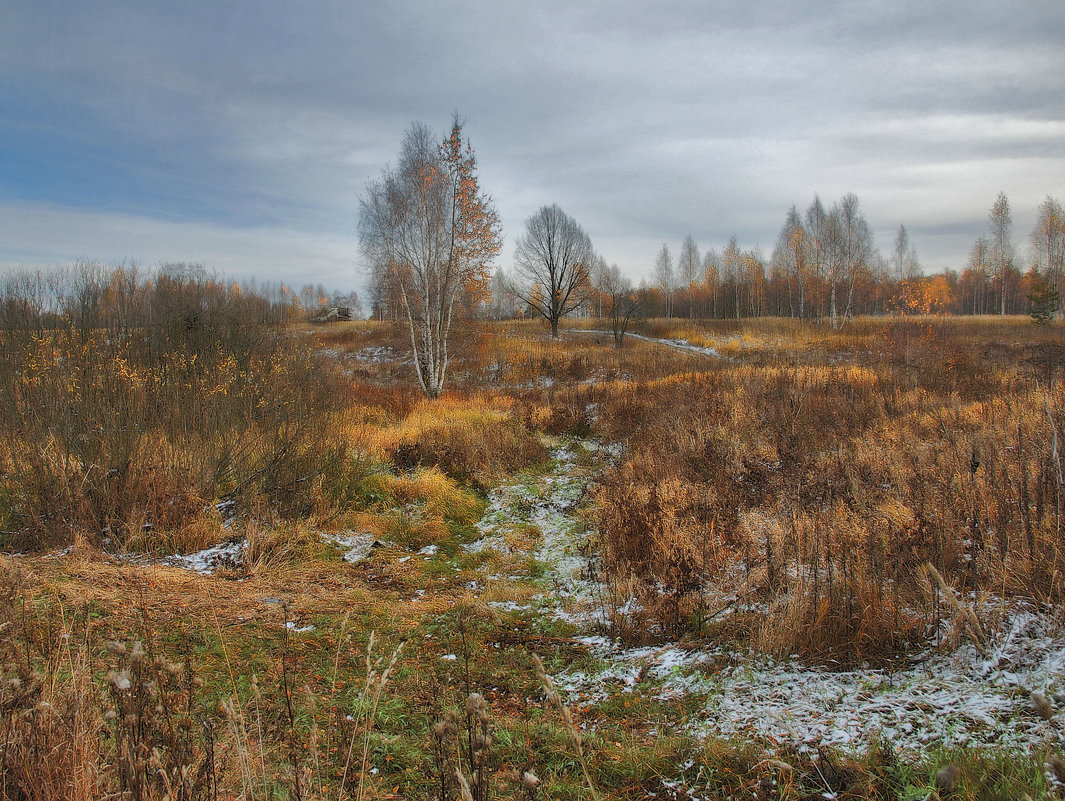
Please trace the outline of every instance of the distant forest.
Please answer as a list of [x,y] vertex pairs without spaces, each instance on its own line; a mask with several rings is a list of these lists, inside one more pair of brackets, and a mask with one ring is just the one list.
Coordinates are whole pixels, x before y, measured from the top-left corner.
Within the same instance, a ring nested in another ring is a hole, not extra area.
[[[759,249],[742,248],[734,236],[723,249],[703,252],[689,235],[674,254],[668,244],[662,244],[647,280],[624,289],[643,317],[664,317],[733,319],[768,316],[823,320],[836,325],[846,317],[871,314],[1029,314],[1035,306],[1051,304],[1056,310],[1058,294],[1065,290],[1065,216],[1060,203],[1049,195],[1040,207],[1036,224],[1023,243],[1015,240],[1008,198],[1000,193],[989,213],[986,231],[975,240],[965,267],[926,276],[905,226],[899,226],[891,251],[886,255],[875,246],[871,230],[856,196],[850,193],[828,208],[817,196],[803,212],[791,206],[769,258]],[[522,297],[520,278],[498,269],[485,289],[465,299],[472,314],[502,319],[535,316]],[[585,295],[577,315],[604,317],[618,297],[618,270],[598,254],[587,268]],[[403,316],[393,288],[386,282],[376,282],[371,287],[367,312],[380,320]]]

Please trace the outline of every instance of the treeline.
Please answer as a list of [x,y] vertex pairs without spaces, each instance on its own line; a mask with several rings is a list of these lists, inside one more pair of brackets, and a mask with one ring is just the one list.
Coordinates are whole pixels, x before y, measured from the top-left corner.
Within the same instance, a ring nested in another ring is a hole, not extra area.
[[[790,207],[770,256],[757,248],[743,248],[733,236],[723,249],[703,252],[689,235],[674,254],[668,244],[663,244],[652,267],[650,279],[625,289],[642,316],[733,319],[768,316],[823,320],[834,325],[849,316],[868,314],[1028,314],[1042,292],[1065,293],[1065,214],[1060,203],[1050,196],[1042,203],[1024,255],[1013,239],[1011,211],[1006,196],[1001,193],[989,213],[987,230],[974,243],[968,261],[960,268],[926,276],[905,226],[899,226],[892,251],[886,256],[877,247],[857,196],[849,193],[828,208],[817,196],[804,211]],[[598,255],[589,266],[586,298],[579,313],[595,317],[607,317],[618,302],[618,272]],[[499,273],[491,284],[492,296],[480,311],[490,317],[530,316],[531,312],[515,293],[506,273]]]
[[642,297],[641,306],[648,315],[674,317],[739,318],[765,315],[837,321],[843,316],[886,313],[1021,314],[1032,311],[1032,295],[1045,287],[1065,292],[1065,215],[1059,202],[1050,196],[1041,204],[1025,258],[1013,240],[1011,211],[1005,194],[999,196],[989,214],[987,232],[978,237],[963,268],[925,276],[905,226],[899,227],[892,252],[887,257],[875,247],[870,227],[855,195],[847,195],[827,210],[817,196],[803,213],[791,206],[769,259],[758,249],[742,249],[733,237],[722,251],[710,250],[701,256],[692,237],[684,239],[675,262],[668,246],[664,244],[655,261],[652,283],[644,283],[637,291]]
[[321,284],[306,284],[297,290],[281,282],[260,282],[254,278],[228,282],[217,277],[202,263],[165,263],[156,270],[145,271],[136,266],[106,265],[80,259],[68,267],[44,271],[15,271],[0,278],[0,326],[23,325],[53,327],[83,304],[108,318],[121,317],[127,325],[150,325],[160,320],[154,309],[171,312],[174,287],[194,285],[204,289],[201,305],[218,309],[220,300],[232,313],[238,310],[244,321],[267,325],[316,318],[332,307],[348,308],[353,318],[362,316],[361,301],[356,291],[329,291]]

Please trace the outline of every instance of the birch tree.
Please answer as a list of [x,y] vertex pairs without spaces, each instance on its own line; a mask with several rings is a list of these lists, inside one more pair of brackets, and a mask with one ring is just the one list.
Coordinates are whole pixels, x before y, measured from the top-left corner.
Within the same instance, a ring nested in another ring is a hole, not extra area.
[[729,240],[721,256],[722,277],[725,282],[731,285],[734,298],[734,317],[740,320],[742,304],[742,288],[743,268],[742,257],[736,237],[733,235]]
[[450,135],[440,143],[426,125],[416,122],[407,130],[396,169],[386,169],[380,178],[369,183],[360,202],[360,245],[370,264],[374,283],[394,287],[408,322],[418,383],[427,397],[437,398],[443,390],[449,360],[448,341],[456,312],[456,302],[464,292],[484,293],[488,285],[490,264],[501,249],[501,227],[492,199],[479,188],[473,151],[463,136],[461,120],[454,118]]
[[708,315],[716,319],[718,315],[718,299],[721,282],[721,261],[717,252],[711,248],[703,256],[703,273],[707,292],[711,299],[712,304]]
[[989,238],[992,273],[998,278],[1000,296],[1000,315],[1006,315],[1006,294],[1007,274],[1013,266],[1014,252],[1011,237],[1012,218],[1007,197],[1004,192],[1000,192],[989,214]]
[[1047,283],[1061,290],[1065,274],[1065,212],[1059,202],[1049,195],[1040,206],[1036,224],[1031,233],[1032,261],[1037,270],[1042,273]]
[[807,266],[812,283],[817,287],[817,315],[824,316],[824,297],[823,286],[828,270],[828,244],[831,240],[831,228],[830,221],[819,196],[815,194],[814,199],[805,214],[805,235],[803,240],[805,245],[804,261]]
[[921,269],[915,248],[911,243],[905,225],[900,225],[896,237],[894,249],[890,262],[892,278],[896,281],[916,281],[921,275]]
[[806,232],[796,207],[793,204],[787,213],[784,225],[780,232],[771,258],[773,266],[786,277],[788,290],[788,304],[791,315],[803,318],[805,314],[806,284]]
[[977,238],[970,252],[966,272],[972,278],[973,294],[972,314],[982,314],[989,313],[993,296],[990,288],[991,284],[991,250],[988,238],[982,235]]
[[[842,265],[841,278],[847,289],[844,319],[849,318],[853,310],[854,289],[857,279],[862,272],[868,269],[874,254],[873,235],[870,227],[860,208],[859,200],[855,194],[848,193],[841,200],[838,212],[838,226]],[[833,326],[836,327],[835,312],[835,304],[833,301]]]
[[683,241],[678,255],[677,268],[681,284],[687,289],[689,318],[694,318],[694,288],[699,279],[701,264],[698,248],[693,237],[689,234]]
[[656,257],[654,268],[654,279],[656,284],[662,292],[664,301],[664,315],[668,318],[672,318],[672,299],[675,286],[675,280],[672,257],[668,245],[664,243]]
[[605,258],[601,254],[597,254],[593,260],[590,272],[590,281],[595,297],[597,319],[603,319],[603,306],[604,294],[610,294],[606,287],[611,282],[610,267]]

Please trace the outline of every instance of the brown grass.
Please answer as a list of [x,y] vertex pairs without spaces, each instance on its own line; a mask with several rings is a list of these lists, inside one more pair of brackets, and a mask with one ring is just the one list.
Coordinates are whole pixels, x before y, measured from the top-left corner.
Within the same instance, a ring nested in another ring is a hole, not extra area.
[[[971,322],[939,321],[861,323],[826,339],[823,329],[794,339],[792,366],[763,365],[761,354],[736,363],[706,362],[699,371],[643,377],[570,391],[570,397],[598,404],[600,435],[627,443],[625,461],[606,475],[597,493],[599,531],[610,572],[655,611],[652,627],[675,635],[698,623],[716,605],[717,589],[743,576],[742,597],[755,601],[754,643],[764,650],[857,660],[895,655],[951,610],[927,594],[917,568],[929,562],[961,593],[997,591],[1057,604],[1062,598],[1065,556],[1058,544],[1062,521],[1061,456],[1054,443],[1065,422],[1065,396],[1052,335],[998,320],[985,329]],[[753,323],[752,340],[795,324]]]
[[[165,273],[149,278],[130,270],[82,264],[69,271],[39,278],[51,286],[54,296],[12,279],[0,288],[0,510],[0,528],[7,546],[21,550],[69,543],[75,531],[111,548],[152,549],[172,546],[186,526],[197,529],[216,501],[226,499],[246,508],[263,496],[280,515],[303,516],[311,509],[307,489],[323,474],[332,482],[347,455],[324,437],[345,400],[337,373],[315,359],[307,343],[299,342],[270,320],[268,302],[203,276]],[[193,530],[190,545],[201,539]]]
[[[1065,402],[1058,337],[1018,321],[850,320],[841,332],[789,321],[649,322],[644,331],[712,346],[729,359],[686,353],[635,339],[620,350],[587,334],[551,341],[536,324],[481,325],[456,346],[453,393],[433,404],[417,397],[402,364],[320,364],[343,411],[315,430],[288,475],[306,482],[248,486],[244,515],[226,532],[209,505],[219,488],[179,481],[185,453],[177,444],[134,450],[139,480],[157,488],[134,499],[174,497],[176,523],[161,525],[169,505],[122,511],[128,549],[199,547],[226,536],[248,536],[251,551],[245,567],[210,579],[155,564],[131,564],[101,550],[101,540],[52,521],[76,547],[64,558],[40,553],[2,561],[0,611],[1,798],[164,798],[336,797],[340,792],[381,798],[434,793],[432,728],[483,687],[493,710],[493,749],[455,746],[455,736],[490,736],[486,727],[446,730],[439,745],[449,765],[463,764],[471,793],[500,791],[504,767],[543,777],[542,795],[640,797],[660,787],[648,768],[645,786],[628,774],[657,753],[654,741],[622,750],[611,729],[632,721],[604,721],[595,734],[579,726],[584,710],[555,705],[554,724],[527,707],[536,692],[524,657],[505,657],[505,642],[561,642],[556,622],[514,621],[467,597],[466,583],[489,568],[498,577],[479,600],[530,600],[540,589],[503,576],[528,572],[529,565],[448,557],[484,508],[480,490],[544,456],[542,432],[578,434],[624,444],[624,454],[602,474],[589,511],[615,610],[634,597],[642,611],[617,617],[618,634],[635,641],[674,637],[729,639],[763,651],[850,662],[894,659],[933,631],[980,641],[991,626],[986,599],[1017,596],[1060,606],[1063,600],[1061,534]],[[768,760],[762,748],[732,749],[712,740],[700,757],[721,792],[741,793],[776,782],[782,796],[821,794],[812,762]],[[297,336],[347,354],[402,341],[392,326],[352,323]],[[376,628],[388,642],[384,655],[408,638],[389,684],[399,698],[377,697],[365,671],[366,634]],[[364,532],[397,543],[352,566],[319,539],[319,530]],[[832,786],[892,797],[861,764],[841,761]],[[45,448],[48,458],[77,477],[84,465]],[[442,556],[430,562],[410,550],[440,541]],[[305,635],[288,635],[285,621],[318,627]],[[325,472],[323,443],[341,447]],[[438,785],[441,797],[456,797],[449,778]],[[610,787],[599,784],[612,771],[623,777]],[[148,657],[133,659],[137,639]],[[262,439],[262,456],[278,443]]]

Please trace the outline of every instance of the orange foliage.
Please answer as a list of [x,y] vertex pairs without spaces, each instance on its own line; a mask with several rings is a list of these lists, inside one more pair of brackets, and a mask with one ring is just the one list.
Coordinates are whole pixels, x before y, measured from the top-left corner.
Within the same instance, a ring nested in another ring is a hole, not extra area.
[[922,315],[943,314],[954,301],[954,291],[945,275],[934,276],[902,281],[895,296],[891,301],[891,305],[896,313]]
[[463,142],[460,122],[456,118],[450,135],[441,146],[444,160],[453,178],[454,195],[457,214],[454,259],[461,270],[464,288],[477,303],[487,302],[490,298],[489,280],[490,276],[489,266],[502,248],[501,225],[491,197],[481,192],[476,176],[476,161],[471,145]]

